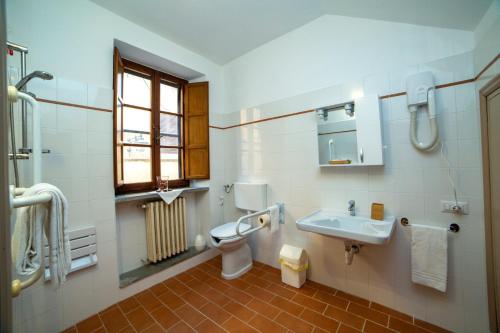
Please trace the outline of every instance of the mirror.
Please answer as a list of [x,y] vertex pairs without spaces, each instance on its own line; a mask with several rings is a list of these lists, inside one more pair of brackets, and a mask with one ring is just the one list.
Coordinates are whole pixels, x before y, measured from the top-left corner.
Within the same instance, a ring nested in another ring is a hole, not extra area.
[[338,166],[383,165],[382,141],[381,134],[380,109],[378,96],[372,95],[356,99],[352,102],[345,103],[323,107],[316,109],[319,162],[320,166]]

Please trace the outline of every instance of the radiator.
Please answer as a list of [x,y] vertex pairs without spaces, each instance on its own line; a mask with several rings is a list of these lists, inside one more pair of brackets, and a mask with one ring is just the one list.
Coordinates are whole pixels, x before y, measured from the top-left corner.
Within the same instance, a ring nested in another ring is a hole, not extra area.
[[147,249],[148,262],[155,263],[187,250],[188,249],[186,223],[186,217],[185,198],[179,197],[169,205],[162,201],[150,202],[146,204],[146,227]]

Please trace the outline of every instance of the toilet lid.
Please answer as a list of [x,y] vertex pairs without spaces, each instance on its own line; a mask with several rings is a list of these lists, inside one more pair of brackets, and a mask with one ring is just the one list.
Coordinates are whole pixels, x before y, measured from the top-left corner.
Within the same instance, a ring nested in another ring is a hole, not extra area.
[[[237,223],[235,222],[230,222],[219,226],[211,230],[211,236],[221,239],[228,238],[232,238],[237,236],[236,231],[236,227]],[[239,228],[240,232],[244,232],[250,229],[250,225],[249,225],[245,223],[241,223]]]

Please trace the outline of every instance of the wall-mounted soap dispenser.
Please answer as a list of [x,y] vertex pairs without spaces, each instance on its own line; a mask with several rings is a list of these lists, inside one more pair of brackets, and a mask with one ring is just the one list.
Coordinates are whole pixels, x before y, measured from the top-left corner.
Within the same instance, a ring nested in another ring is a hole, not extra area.
[[[410,126],[410,139],[414,147],[422,151],[430,151],[434,149],[438,143],[439,137],[436,114],[435,90],[432,72],[423,72],[408,77],[406,82],[407,92],[407,98],[408,108],[411,115]],[[430,140],[426,143],[420,142],[417,136],[417,113],[420,108],[426,106],[427,106],[430,128]]]

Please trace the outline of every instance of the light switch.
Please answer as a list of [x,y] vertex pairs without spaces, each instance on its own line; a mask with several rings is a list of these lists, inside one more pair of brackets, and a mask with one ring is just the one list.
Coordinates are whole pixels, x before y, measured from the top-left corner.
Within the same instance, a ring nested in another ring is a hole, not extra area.
[[441,201],[441,202],[441,212],[445,212],[450,213],[467,215],[469,212],[468,202],[443,201]]

